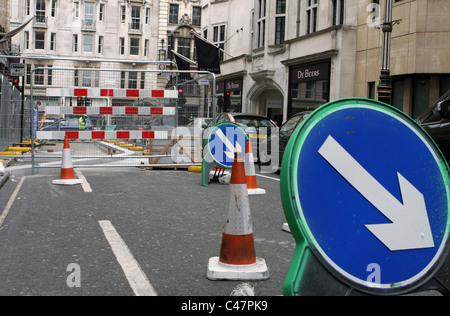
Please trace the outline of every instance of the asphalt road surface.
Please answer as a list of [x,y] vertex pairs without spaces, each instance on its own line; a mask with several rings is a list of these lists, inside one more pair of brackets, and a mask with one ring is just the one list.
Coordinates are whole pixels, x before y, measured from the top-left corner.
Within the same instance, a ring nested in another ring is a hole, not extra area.
[[[45,169],[32,176],[14,172],[0,192],[0,295],[72,295],[76,296],[109,295],[131,296],[135,295],[184,296],[229,296],[231,292],[241,281],[210,281],[206,277],[208,259],[219,255],[222,231],[226,219],[225,206],[228,195],[228,185],[211,184],[207,187],[201,186],[201,174],[166,170],[142,171],[137,168],[98,169],[79,169],[78,177],[84,177],[88,185],[69,187],[53,185],[51,181],[59,178],[60,169]],[[266,177],[258,176],[258,186],[267,190],[267,195],[250,196],[250,206],[253,224],[256,255],[266,260],[271,277],[265,281],[250,282],[257,296],[282,296],[283,285],[295,246],[292,236],[281,229],[285,219],[280,198],[278,174],[271,174]]]

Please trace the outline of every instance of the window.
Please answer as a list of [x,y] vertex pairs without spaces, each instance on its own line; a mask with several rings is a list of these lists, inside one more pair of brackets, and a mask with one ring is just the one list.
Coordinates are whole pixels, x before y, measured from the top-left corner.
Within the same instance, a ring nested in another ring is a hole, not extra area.
[[[42,69],[35,69],[34,84],[37,85],[44,85],[44,70]],[[35,68],[40,68],[44,67],[44,65],[36,65]]]
[[284,43],[285,37],[285,24],[286,16],[285,18],[286,10],[286,0],[277,0],[276,5],[276,18],[275,39],[275,45],[278,45]]
[[120,39],[119,37],[119,43],[120,55],[124,55],[125,53],[125,40],[122,36]]
[[25,45],[25,47],[24,45],[25,49],[29,49],[29,31],[25,31],[24,34],[25,39],[25,43],[24,43]]
[[318,11],[318,0],[308,0],[308,5],[306,10],[307,14],[307,34],[309,34],[317,31],[317,25],[318,15],[317,17]]
[[169,9],[169,23],[176,24],[178,24],[178,19],[179,5],[177,4],[170,4]]
[[286,12],[286,0],[277,0],[276,5],[276,14],[285,14]]
[[75,87],[79,86],[79,70],[75,69],[77,70],[74,70],[74,85]]
[[51,5],[51,17],[55,17],[56,15],[56,0],[52,0]]
[[140,38],[130,38],[130,55],[139,55]]
[[56,48],[56,33],[51,33],[50,42],[50,50],[54,51]]
[[44,23],[46,22],[45,11],[45,0],[36,0],[36,14],[35,21],[38,23]]
[[[225,25],[221,25],[219,26],[214,26],[213,29],[213,41],[219,48],[224,49],[226,38],[226,27]],[[220,60],[222,61],[224,60],[224,56],[222,51],[220,51]]]
[[40,32],[36,31],[35,34],[35,49],[44,49],[45,47],[45,32]]
[[182,55],[188,58],[190,58],[190,47],[191,49],[190,42],[190,38],[178,38],[178,45],[177,52]]
[[78,52],[78,36],[79,35],[75,34],[73,36],[73,52]]
[[93,35],[84,35],[83,44],[83,52],[93,52]]
[[26,79],[25,77],[26,84],[31,84],[31,64],[26,64]]
[[265,45],[265,36],[266,16],[266,0],[258,0],[258,5],[257,26],[257,47],[264,47]]
[[[52,69],[48,69],[47,72],[47,83],[48,85],[52,85]],[[48,65],[48,68],[51,68],[52,66],[53,65]]]
[[125,88],[125,72],[123,71],[121,71],[121,75],[120,88],[123,89]]
[[93,27],[94,25],[94,3],[90,2],[86,2],[85,5],[84,20],[83,25],[86,27]]
[[126,21],[126,7],[127,6],[123,5],[121,7],[121,23],[125,23]]
[[94,72],[95,74],[95,86],[97,89],[100,85],[100,71],[96,71]]
[[[345,0],[332,0],[332,24],[333,26],[337,25],[341,25],[344,24],[345,3]],[[379,0],[377,0],[373,2],[379,2]]]
[[128,88],[131,89],[137,89],[137,72],[129,72],[128,79]]
[[296,37],[299,37],[301,33],[301,13],[302,15],[301,6],[301,2],[304,0],[297,0],[297,18],[296,25],[297,23],[296,32]]
[[26,0],[26,15],[30,15],[30,0]]
[[275,45],[283,44],[285,39],[285,17],[276,17],[276,21],[275,38]]
[[141,90],[145,89],[145,72],[141,72],[141,76],[140,89],[143,89]]
[[201,7],[195,6],[193,6],[192,21],[192,25],[196,26],[200,26],[201,24],[201,11],[202,11]]
[[368,98],[371,99],[375,100],[377,99],[376,90],[376,83],[374,82],[368,82]]
[[146,8],[146,10],[145,23],[148,24],[150,23],[150,8]]
[[101,54],[103,53],[103,36],[99,36],[98,41],[98,53]]
[[91,87],[91,71],[89,70],[83,70],[82,73],[83,76],[82,81],[82,86],[85,87]]
[[74,17],[77,18],[79,17],[79,2],[77,1],[75,2],[74,3]]
[[132,7],[131,16],[131,29],[134,30],[140,30],[140,7],[138,6],[134,6]]
[[144,52],[144,56],[148,56],[149,48],[149,39],[145,39]]
[[105,4],[103,3],[101,3],[99,9],[99,21],[103,21],[104,16],[104,12]]

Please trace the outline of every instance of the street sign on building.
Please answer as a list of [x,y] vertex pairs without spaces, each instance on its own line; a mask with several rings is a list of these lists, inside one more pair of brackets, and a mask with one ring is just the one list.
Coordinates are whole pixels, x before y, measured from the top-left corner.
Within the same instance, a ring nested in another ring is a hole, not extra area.
[[25,75],[25,64],[19,63],[13,63],[9,66],[11,66],[10,71],[10,75],[16,77],[26,76]]
[[298,245],[285,284],[285,295],[341,295],[361,293],[368,294],[402,294],[425,288],[432,283],[445,292],[450,290],[448,268],[450,219],[449,212],[450,182],[448,166],[440,151],[429,136],[409,117],[396,109],[376,101],[364,99],[344,99],[326,104],[310,115],[291,137],[283,160],[281,178],[281,191],[284,210],[291,230]]

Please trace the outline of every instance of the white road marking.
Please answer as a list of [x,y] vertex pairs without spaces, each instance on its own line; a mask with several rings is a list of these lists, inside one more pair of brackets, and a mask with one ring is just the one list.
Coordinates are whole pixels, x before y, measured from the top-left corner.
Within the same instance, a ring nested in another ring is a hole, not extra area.
[[86,193],[91,193],[92,191],[92,190],[89,184],[86,179],[82,173],[79,169],[75,169],[75,172],[78,178],[83,181],[81,185],[83,189]]
[[257,176],[269,179],[280,182],[280,179],[267,176],[262,175],[260,174],[256,174],[256,176]]
[[105,220],[101,221],[98,221],[117,259],[123,270],[128,281],[136,296],[157,296],[156,292],[148,280],[146,276],[137,262],[134,258],[131,252],[110,221]]
[[26,177],[24,175],[20,181],[10,198],[3,211],[0,216],[0,227],[1,227],[15,200],[24,182]]

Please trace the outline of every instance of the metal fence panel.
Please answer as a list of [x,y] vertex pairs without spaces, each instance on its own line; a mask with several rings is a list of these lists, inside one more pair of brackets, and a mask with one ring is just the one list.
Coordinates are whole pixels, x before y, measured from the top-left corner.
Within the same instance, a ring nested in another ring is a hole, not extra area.
[[22,94],[9,82],[8,78],[0,74],[0,85],[1,89],[0,94],[1,94],[0,101],[0,152],[20,141],[22,137],[26,137],[29,136],[29,132],[24,134],[22,131],[22,125],[21,121],[22,115]]
[[[98,166],[178,166],[200,164],[202,156],[202,125],[196,125],[199,118],[213,119],[215,115],[212,104],[215,81],[214,75],[202,72],[188,72],[198,77],[178,84],[179,74],[184,72],[165,70],[130,70],[116,69],[39,67],[34,69],[31,75],[34,79],[31,88],[31,104],[35,105],[34,113],[38,116],[38,123],[33,125],[35,137],[39,142],[39,153],[32,153],[33,165],[37,167],[57,167],[57,160],[61,159],[62,141],[65,137],[71,138],[73,162],[75,167]],[[79,119],[87,114],[88,122],[85,129],[80,129]]]

